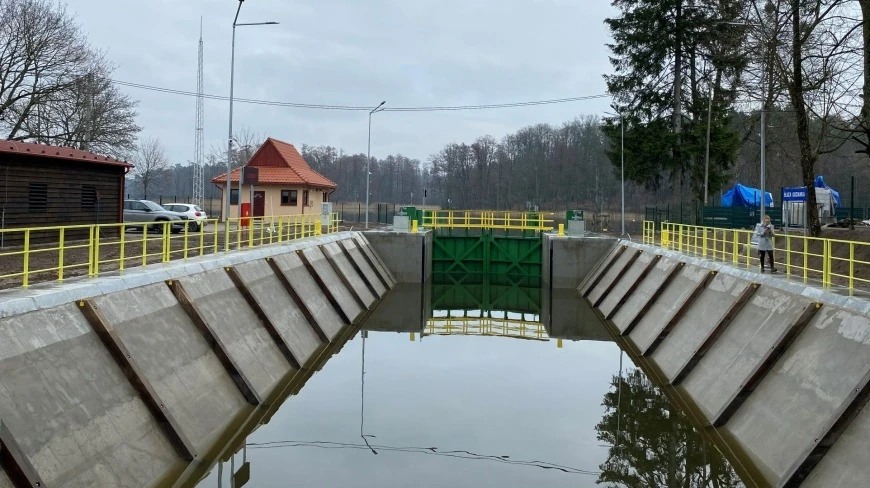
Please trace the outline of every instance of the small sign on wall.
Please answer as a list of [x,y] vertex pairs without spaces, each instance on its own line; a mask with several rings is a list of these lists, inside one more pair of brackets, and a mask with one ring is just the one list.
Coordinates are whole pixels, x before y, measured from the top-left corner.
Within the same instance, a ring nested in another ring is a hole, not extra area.
[[259,184],[258,177],[258,167],[243,166],[243,180],[245,184],[250,184],[255,185]]

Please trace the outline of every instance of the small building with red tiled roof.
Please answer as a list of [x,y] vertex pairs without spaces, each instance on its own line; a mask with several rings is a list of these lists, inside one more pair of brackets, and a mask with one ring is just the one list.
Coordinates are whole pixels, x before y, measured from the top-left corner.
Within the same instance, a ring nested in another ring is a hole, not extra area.
[[[250,203],[253,189],[252,217],[284,215],[320,214],[320,204],[329,200],[329,195],[337,188],[335,183],[311,169],[293,145],[273,138],[268,138],[242,168],[256,168],[257,180],[252,186],[248,180],[243,180],[241,200],[242,204]],[[239,189],[239,175],[241,167],[231,171],[230,217],[238,217]],[[221,219],[226,205],[225,199],[226,172],[215,177],[211,180],[221,191]],[[245,171],[245,178],[250,171]]]
[[[123,221],[123,199],[126,174],[134,165],[117,159],[73,148],[7,140],[0,140],[0,212],[3,216],[2,224],[5,228],[38,227],[101,223],[118,223]],[[66,239],[74,237],[67,233]]]

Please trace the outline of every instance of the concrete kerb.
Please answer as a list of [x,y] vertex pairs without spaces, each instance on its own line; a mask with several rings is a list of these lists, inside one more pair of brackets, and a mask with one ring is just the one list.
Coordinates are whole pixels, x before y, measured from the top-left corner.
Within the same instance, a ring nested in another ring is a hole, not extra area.
[[719,262],[639,243],[621,241],[621,243],[629,247],[646,251],[689,264],[693,264],[706,269],[738,278],[751,282],[758,282],[761,286],[774,288],[790,294],[801,296],[811,300],[833,305],[860,314],[870,314],[870,301],[865,299],[846,296],[808,284],[799,283],[783,279],[784,274],[775,275],[763,274],[753,271],[733,267],[728,263]]
[[12,316],[106,294],[186,276],[221,267],[229,266],[293,251],[304,248],[349,238],[359,233],[346,231],[338,233],[310,237],[290,242],[273,244],[248,250],[231,251],[225,254],[196,256],[187,259],[130,268],[122,272],[115,272],[95,278],[79,277],[62,282],[40,283],[28,288],[19,288],[0,292],[0,318]]
[[0,306],[0,319],[29,312],[37,309],[36,302],[32,296],[12,296],[10,297],[5,297],[3,302]]
[[97,278],[95,281],[100,290],[101,294],[107,294],[117,292],[122,290],[126,288],[126,283],[121,279],[115,279]]

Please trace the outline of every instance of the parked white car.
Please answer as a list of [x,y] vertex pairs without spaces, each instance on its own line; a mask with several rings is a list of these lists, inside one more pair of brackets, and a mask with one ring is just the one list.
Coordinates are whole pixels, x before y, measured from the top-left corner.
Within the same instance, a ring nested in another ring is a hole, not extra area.
[[202,208],[197,205],[184,203],[169,203],[161,205],[167,210],[187,215],[188,219],[196,222],[196,227],[195,231],[200,231],[205,221],[208,217],[206,212]]

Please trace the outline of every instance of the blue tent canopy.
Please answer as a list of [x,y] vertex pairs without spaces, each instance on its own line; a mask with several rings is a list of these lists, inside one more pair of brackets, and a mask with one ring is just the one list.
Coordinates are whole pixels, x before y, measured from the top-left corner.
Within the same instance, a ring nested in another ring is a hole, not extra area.
[[836,205],[838,207],[842,207],[840,196],[838,192],[832,188],[828,187],[824,181],[822,176],[820,175],[815,178],[815,187],[819,188],[830,189]]
[[[742,185],[738,183],[733,188],[722,195],[721,200],[721,205],[727,207],[757,207],[760,203],[760,190]],[[773,195],[769,192],[765,192],[765,206],[773,207]]]

